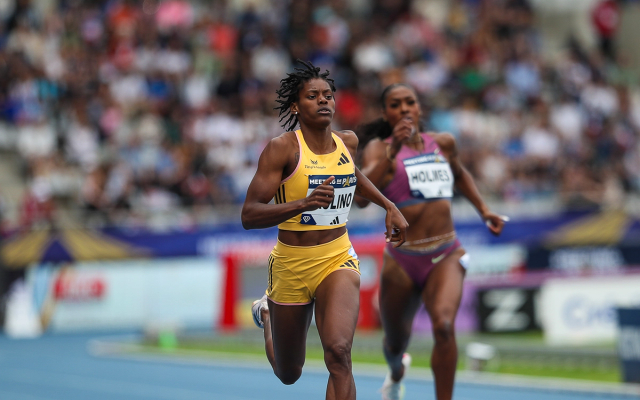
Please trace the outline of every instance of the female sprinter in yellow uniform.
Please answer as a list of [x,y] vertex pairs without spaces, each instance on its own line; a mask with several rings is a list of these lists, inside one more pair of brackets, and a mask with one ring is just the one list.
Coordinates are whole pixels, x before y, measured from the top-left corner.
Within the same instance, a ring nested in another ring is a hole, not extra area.
[[256,325],[264,328],[266,354],[276,376],[285,384],[293,384],[300,377],[305,359],[306,337],[315,306],[315,319],[324,351],[325,363],[330,373],[325,399],[338,400],[356,399],[356,391],[351,369],[351,348],[359,310],[359,287],[360,277],[358,258],[350,243],[345,225],[355,193],[386,209],[386,240],[400,245],[404,240],[407,223],[394,204],[385,198],[355,166],[353,162],[358,141],[353,131],[337,132],[330,129],[335,109],[333,80],[309,63],[305,63],[281,81],[281,88],[277,91],[281,120],[287,118],[283,126],[291,131],[299,122],[300,130],[286,132],[270,141],[261,154],[257,171],[249,187],[242,213],[242,223],[247,230],[279,225],[278,240],[268,260],[268,285],[265,297],[253,303],[252,310]]
[[[457,348],[454,331],[454,322],[461,299],[467,256],[456,236],[451,215],[451,201],[454,187],[472,203],[493,234],[500,234],[506,218],[491,212],[482,200],[471,176],[459,160],[455,140],[450,134],[420,133],[421,108],[413,88],[403,84],[394,84],[384,89],[381,98],[383,118],[364,126],[359,132],[364,149],[361,162],[362,171],[400,210],[410,224],[407,234],[407,241],[400,247],[386,247],[380,284],[380,313],[385,334],[383,351],[390,369],[381,391],[384,400],[398,400],[403,398],[403,387],[400,382],[410,362],[410,356],[404,353],[408,345],[414,317],[421,302],[425,305],[432,322],[435,343],[431,360],[437,400],[450,400],[452,396],[457,358]],[[368,202],[358,198],[357,204],[364,207]]]

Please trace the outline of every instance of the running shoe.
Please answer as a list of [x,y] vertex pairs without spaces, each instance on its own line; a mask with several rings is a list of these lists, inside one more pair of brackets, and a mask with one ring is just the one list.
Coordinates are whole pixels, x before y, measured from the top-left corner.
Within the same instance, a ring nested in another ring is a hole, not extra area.
[[[396,382],[391,378],[391,372],[388,372],[382,387],[380,391],[382,395],[382,400],[400,400],[404,399],[405,393],[405,386],[402,381]],[[411,364],[411,357],[408,353],[404,353],[402,359],[402,363],[404,367],[404,373],[403,377],[405,376]]]
[[264,324],[262,320],[261,314],[262,310],[268,310],[267,299],[266,293],[263,297],[257,300],[252,303],[252,310],[253,320],[257,327],[264,329]]

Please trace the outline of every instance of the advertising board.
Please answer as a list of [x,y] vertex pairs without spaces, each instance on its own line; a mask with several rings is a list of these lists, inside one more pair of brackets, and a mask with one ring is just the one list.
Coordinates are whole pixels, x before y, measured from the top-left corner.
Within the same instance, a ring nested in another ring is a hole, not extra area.
[[44,265],[29,270],[28,279],[33,291],[43,328],[53,331],[68,331],[106,329],[147,328],[151,326],[196,327],[211,328],[217,322],[221,301],[221,268],[217,259],[195,258],[174,258],[168,259],[73,263],[61,267]]
[[477,311],[479,323],[479,330],[483,332],[516,332],[540,329],[537,306],[539,288],[513,287],[505,287],[503,288],[490,288],[478,290],[477,295]]
[[544,283],[541,289],[540,300],[541,315],[545,340],[551,345],[578,345],[602,342],[612,342],[616,339],[617,325],[615,308],[623,306],[640,306],[640,274],[613,277],[605,276],[598,276],[578,278],[565,278],[551,279]]
[[622,367],[623,381],[631,383],[640,383],[640,308],[616,308],[619,329],[618,336],[618,353]]

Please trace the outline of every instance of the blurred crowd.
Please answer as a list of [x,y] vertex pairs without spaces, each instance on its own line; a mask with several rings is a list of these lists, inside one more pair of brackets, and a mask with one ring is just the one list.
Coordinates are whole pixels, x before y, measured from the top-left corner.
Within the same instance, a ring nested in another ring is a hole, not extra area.
[[519,202],[559,195],[566,207],[618,207],[628,192],[640,190],[640,103],[635,93],[637,77],[600,29],[602,46],[588,51],[569,39],[564,56],[552,63],[543,60],[535,12],[527,0],[451,0],[442,23],[437,24],[411,0],[221,0],[217,1],[151,0],[12,0],[0,9],[0,144],[8,151],[18,152],[28,192],[22,204],[21,223],[25,226],[51,218],[56,207],[78,208],[105,223],[120,223],[156,213],[179,214],[179,210],[218,207],[242,202],[264,143],[282,132],[274,107],[275,90],[298,57],[330,70],[337,87],[335,129],[353,129],[380,116],[379,96],[384,86],[401,80],[414,86],[424,107],[424,123],[430,130],[451,132],[457,137],[463,161],[488,199]]

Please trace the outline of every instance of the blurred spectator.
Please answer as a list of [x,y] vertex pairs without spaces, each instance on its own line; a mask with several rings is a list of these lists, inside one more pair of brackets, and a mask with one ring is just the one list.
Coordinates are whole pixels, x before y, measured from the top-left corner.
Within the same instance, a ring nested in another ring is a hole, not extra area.
[[55,208],[49,185],[45,180],[36,178],[31,183],[21,202],[20,219],[20,227],[23,229],[36,228],[44,226],[51,226],[53,223],[53,213]]
[[523,131],[522,140],[524,155],[529,157],[533,160],[538,160],[545,163],[550,162],[558,158],[561,149],[560,145],[560,141],[557,134],[552,128],[549,121],[548,112],[545,110],[533,117],[532,123]]
[[374,32],[370,32],[370,34],[359,44],[354,48],[353,64],[359,73],[376,72],[378,73],[395,66],[395,59],[391,47],[387,44],[385,39],[380,33]]
[[[0,192],[0,246],[3,240],[3,239],[8,233],[8,228],[6,220],[7,208],[6,200]],[[2,265],[0,260],[0,270],[2,269]]]
[[17,128],[17,148],[21,156],[27,160],[52,156],[57,149],[57,138],[55,130],[43,116],[36,121],[26,121],[20,124]]
[[596,5],[592,11],[592,22],[599,39],[599,43],[600,49],[603,55],[612,61],[616,59],[615,54],[614,37],[618,29],[621,17],[618,0],[600,0]]
[[460,154],[484,193],[498,200],[525,202],[533,198],[559,196],[570,207],[618,205],[627,191],[640,191],[640,104],[636,86],[639,81],[627,59],[617,56],[612,44],[621,13],[615,0],[602,1],[593,9],[592,20],[600,37],[600,48],[591,53],[570,39],[565,56],[549,61],[540,56],[541,36],[536,27],[534,11],[528,0],[450,1],[441,25],[412,10],[419,4],[408,1],[342,2],[289,2],[280,0],[213,2],[179,0],[153,1],[114,0],[83,2],[57,2],[46,16],[30,1],[18,1],[0,24],[0,123],[3,147],[12,146],[19,155],[29,188],[21,214],[25,226],[51,220],[55,206],[78,208],[102,223],[138,221],[153,212],[171,217],[182,207],[210,208],[242,202],[262,148],[282,131],[273,110],[275,89],[298,57],[329,69],[337,84],[335,129],[352,129],[377,115],[380,87],[402,80],[415,86],[425,105],[423,120],[426,129],[451,132],[459,140]]
[[569,97],[566,95],[560,98],[550,111],[550,121],[552,129],[556,131],[560,134],[561,140],[568,147],[565,151],[572,152],[580,145],[585,125],[585,116],[583,111],[577,102],[571,101]]

